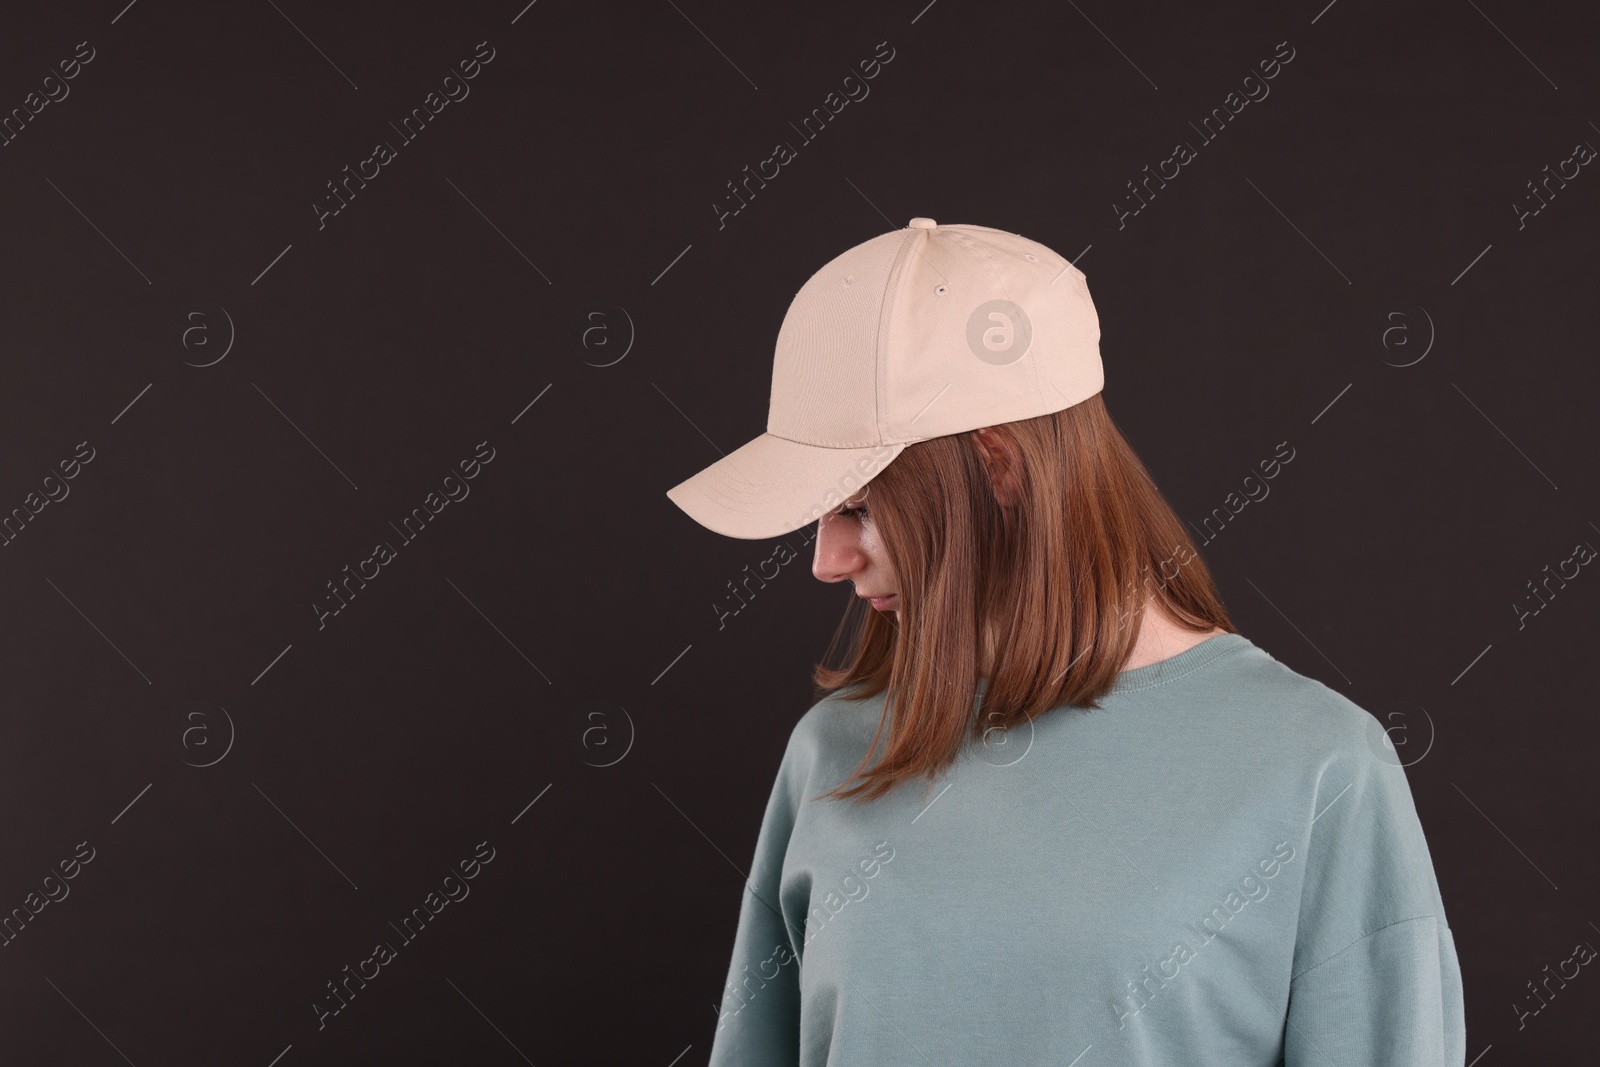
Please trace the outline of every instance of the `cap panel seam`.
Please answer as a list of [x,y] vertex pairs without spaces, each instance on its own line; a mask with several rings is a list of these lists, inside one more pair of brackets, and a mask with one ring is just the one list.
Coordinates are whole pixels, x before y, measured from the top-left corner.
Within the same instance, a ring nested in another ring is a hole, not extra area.
[[[1019,280],[1001,262],[1011,257],[1002,250],[998,253],[989,240],[976,240],[975,235],[952,231],[987,276],[996,290],[1004,290],[1007,300],[1014,301],[1020,291]],[[1043,392],[1044,381],[1041,377],[1038,360],[1035,355],[1039,341],[1030,322],[1031,344],[1021,358],[1028,361],[1028,374],[1032,382],[1035,401],[1040,404],[1050,403]],[[1020,236],[1003,230],[985,227],[972,227],[986,234],[1016,238]]]
[[881,397],[888,389],[888,357],[891,341],[890,335],[893,309],[897,304],[904,282],[905,264],[914,250],[912,244],[922,234],[932,231],[908,228],[899,232],[904,234],[889,272],[880,309],[877,342],[875,353],[876,364],[874,380],[874,406],[877,443],[886,443],[883,424]]
[[810,448],[827,449],[841,451],[859,451],[865,449],[881,447],[892,447],[901,442],[868,441],[862,444],[844,444],[840,445],[826,444],[818,444],[813,441],[805,441],[789,437],[766,430],[763,435]]

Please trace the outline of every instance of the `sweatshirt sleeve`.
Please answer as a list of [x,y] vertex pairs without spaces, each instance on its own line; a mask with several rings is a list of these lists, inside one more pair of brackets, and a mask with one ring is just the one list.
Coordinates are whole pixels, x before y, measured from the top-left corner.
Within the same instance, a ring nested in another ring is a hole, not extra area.
[[1465,1027],[1461,973],[1432,863],[1405,773],[1392,748],[1384,750],[1382,724],[1362,709],[1356,726],[1322,768],[1311,805],[1306,867],[1284,1039],[1286,1067],[1462,1067],[1465,1061]]
[[708,1067],[787,1067],[798,1066],[800,1031],[799,951],[804,945],[793,937],[781,910],[780,890],[784,862],[805,781],[804,769],[797,765],[799,725],[790,738],[765,809],[749,878],[744,889],[727,981],[725,985]]

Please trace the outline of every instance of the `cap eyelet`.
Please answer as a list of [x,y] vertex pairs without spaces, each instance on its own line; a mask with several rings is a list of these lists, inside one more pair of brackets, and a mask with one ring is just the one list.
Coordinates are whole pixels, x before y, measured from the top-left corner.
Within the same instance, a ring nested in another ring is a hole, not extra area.
[[935,289],[936,294],[943,295],[947,292],[948,286],[946,285],[938,285]]
[[852,274],[844,276],[841,282],[841,288],[848,288],[854,280],[854,275]]
[[1037,257],[1030,253],[1025,253],[1025,259],[1031,262],[1038,262]]

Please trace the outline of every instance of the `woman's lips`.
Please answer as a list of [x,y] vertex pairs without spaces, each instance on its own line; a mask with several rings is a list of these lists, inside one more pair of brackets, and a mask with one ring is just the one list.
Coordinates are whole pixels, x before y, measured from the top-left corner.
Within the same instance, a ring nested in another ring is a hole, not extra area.
[[892,605],[890,604],[895,601],[897,594],[889,594],[885,596],[868,598],[869,602],[873,608],[880,610],[884,610]]

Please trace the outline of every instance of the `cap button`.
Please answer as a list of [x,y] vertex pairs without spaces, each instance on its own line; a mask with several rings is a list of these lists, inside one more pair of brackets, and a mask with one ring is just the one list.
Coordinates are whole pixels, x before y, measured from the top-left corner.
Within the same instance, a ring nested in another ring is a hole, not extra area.
[[930,229],[934,228],[938,225],[933,218],[917,217],[910,220],[909,228]]

